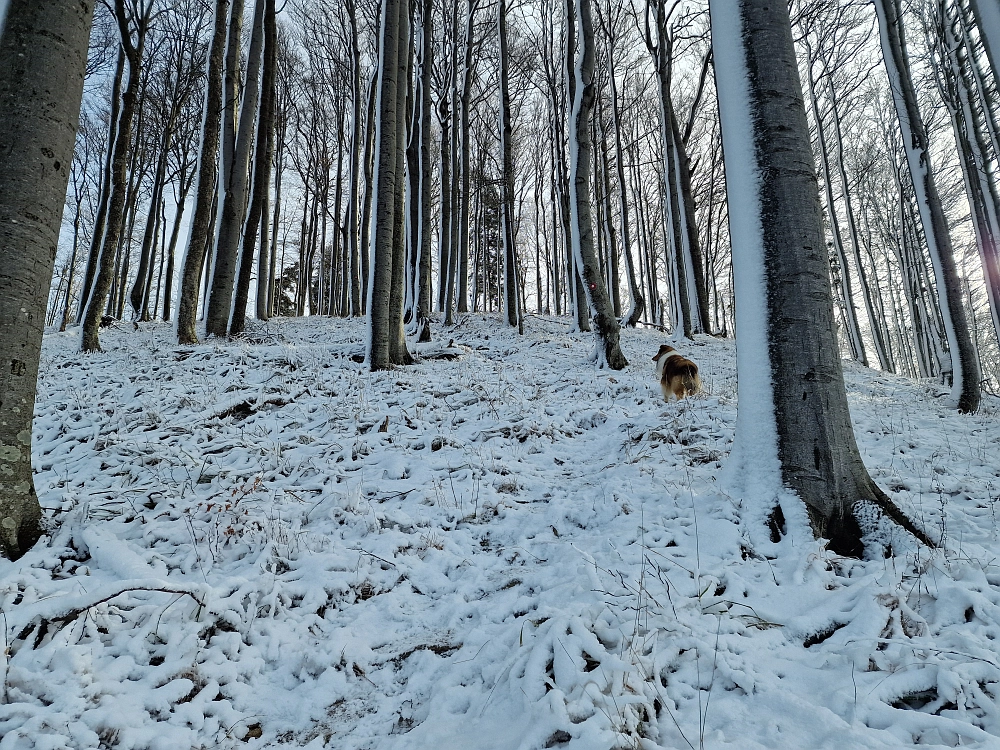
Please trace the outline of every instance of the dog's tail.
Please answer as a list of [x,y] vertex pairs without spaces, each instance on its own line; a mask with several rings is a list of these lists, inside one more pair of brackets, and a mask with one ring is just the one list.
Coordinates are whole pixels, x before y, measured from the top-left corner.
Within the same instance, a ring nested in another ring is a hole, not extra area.
[[697,371],[689,368],[682,374],[681,379],[685,395],[692,395],[698,393],[701,389],[701,380]]

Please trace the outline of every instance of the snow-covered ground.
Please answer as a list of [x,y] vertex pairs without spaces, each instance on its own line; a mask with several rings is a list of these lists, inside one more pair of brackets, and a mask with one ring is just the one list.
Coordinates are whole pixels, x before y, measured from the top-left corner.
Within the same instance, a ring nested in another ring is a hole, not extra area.
[[947,543],[939,552],[898,544],[896,557],[861,562],[839,558],[798,533],[778,537],[748,526],[720,480],[735,422],[735,352],[732,342],[702,338],[681,348],[701,365],[705,395],[664,405],[650,360],[664,336],[653,331],[624,332],[623,347],[632,365],[622,372],[598,371],[587,360],[593,342],[560,319],[531,317],[522,338],[495,319],[469,318],[420,351],[427,359],[409,368],[371,375],[354,359],[363,352],[363,323],[325,319],[274,321],[241,342],[178,347],[162,324],[103,332],[104,355],[81,356],[73,332],[46,337],[35,426],[36,488],[53,519],[51,535],[17,563],[0,560],[0,603],[5,652],[0,661],[0,748],[249,748],[278,747],[464,750],[715,748],[801,750],[809,748],[1000,747],[1000,538],[1000,402],[988,398],[980,415],[966,418],[944,408],[945,389],[848,366],[847,377],[858,440],[872,474],[900,505]]

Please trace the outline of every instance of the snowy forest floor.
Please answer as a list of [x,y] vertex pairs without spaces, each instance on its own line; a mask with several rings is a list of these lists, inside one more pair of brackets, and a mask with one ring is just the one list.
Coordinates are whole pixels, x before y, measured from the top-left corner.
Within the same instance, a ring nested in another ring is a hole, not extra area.
[[81,356],[75,332],[46,336],[35,421],[34,456],[38,494],[52,521],[50,535],[17,563],[0,560],[0,606],[5,650],[0,662],[0,748],[281,748],[478,750],[712,748],[799,750],[807,748],[1000,747],[1000,401],[989,397],[976,417],[946,410],[941,387],[846,366],[858,442],[874,477],[904,509],[947,543],[934,553],[899,541],[895,557],[858,561],[836,557],[795,526],[772,539],[726,491],[721,476],[737,416],[734,343],[704,337],[680,347],[700,364],[706,393],[679,403],[663,404],[650,359],[665,336],[649,330],[622,334],[630,366],[620,373],[594,370],[591,335],[570,334],[565,319],[530,317],[523,338],[491,318],[470,317],[429,345],[412,346],[425,359],[413,367],[371,375],[361,365],[363,322],[322,319],[272,321],[241,340],[179,348],[161,323],[105,331],[103,355]]

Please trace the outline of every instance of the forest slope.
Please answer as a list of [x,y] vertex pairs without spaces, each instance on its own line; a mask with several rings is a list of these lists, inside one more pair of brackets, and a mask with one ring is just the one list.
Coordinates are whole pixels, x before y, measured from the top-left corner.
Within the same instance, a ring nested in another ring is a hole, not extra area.
[[906,511],[947,542],[934,554],[896,539],[896,557],[860,562],[836,557],[791,525],[784,537],[746,526],[721,477],[737,414],[734,343],[704,337],[681,348],[701,365],[706,394],[680,403],[663,404],[650,358],[665,337],[652,331],[627,332],[621,343],[631,365],[622,372],[596,371],[587,360],[593,339],[568,332],[564,319],[529,318],[522,338],[492,319],[466,318],[451,334],[456,344],[413,347],[425,360],[410,368],[372,374],[351,358],[363,352],[363,323],[322,319],[273,321],[241,341],[177,347],[166,325],[108,331],[100,354],[80,356],[74,333],[46,337],[35,425],[36,481],[42,504],[57,517],[51,535],[16,563],[0,560],[0,588],[7,659],[1,666],[0,748],[469,748],[754,748],[996,747],[1000,745],[1000,545],[996,515],[1000,501],[1000,403],[991,397],[972,418],[943,408],[945,389],[846,365],[858,442],[874,477]]

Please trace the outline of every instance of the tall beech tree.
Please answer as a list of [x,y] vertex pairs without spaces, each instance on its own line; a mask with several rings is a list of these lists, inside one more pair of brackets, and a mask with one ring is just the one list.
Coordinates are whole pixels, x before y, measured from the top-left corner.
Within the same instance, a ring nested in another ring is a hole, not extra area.
[[145,44],[154,7],[154,0],[140,0],[134,3],[123,0],[115,0],[114,13],[120,35],[120,40],[128,70],[127,82],[123,92],[120,112],[115,132],[111,176],[111,188],[106,225],[94,282],[82,322],[82,351],[87,352],[100,351],[98,329],[108,295],[112,290],[115,274],[115,256],[125,224],[127,199],[129,195],[129,162],[133,122],[136,117]]
[[594,74],[596,51],[591,0],[578,0],[577,13],[579,33],[575,71],[575,83],[569,132],[570,142],[570,158],[569,181],[573,255],[581,274],[586,296],[598,343],[597,362],[619,371],[629,364],[620,349],[620,325],[614,314],[606,283],[601,273],[599,261],[595,250],[591,193],[593,150],[591,135],[591,121],[596,87]]
[[212,38],[209,47],[205,111],[198,170],[198,188],[183,270],[177,317],[177,341],[182,344],[198,344],[196,327],[200,284],[207,248],[210,241],[214,199],[216,195],[218,172],[218,155],[223,109],[223,69],[230,0],[217,0]]
[[[779,504],[786,501],[782,488],[790,488],[805,505],[815,535],[828,539],[831,550],[856,557],[864,552],[860,519],[866,505],[883,513],[926,544],[933,542],[900,511],[870,477],[861,458],[851,424],[834,322],[831,286],[817,180],[787,5],[769,0],[712,0],[710,8],[719,106],[721,116],[737,304],[739,401],[736,432],[730,471],[742,481],[744,494]],[[789,506],[784,518],[796,513]]]
[[964,306],[962,285],[958,273],[948,224],[932,168],[927,130],[918,107],[917,95],[913,84],[899,0],[874,0],[879,25],[882,50],[910,174],[916,196],[921,221],[936,279],[939,302],[950,352],[952,387],[952,398],[959,411],[965,413],[976,412],[980,402],[980,369]]
[[404,178],[398,168],[405,146],[398,137],[397,118],[405,118],[405,114],[398,109],[398,88],[405,88],[406,82],[400,79],[399,54],[407,56],[406,43],[400,43],[400,17],[407,13],[406,2],[402,0],[383,0],[381,13],[376,132],[376,153],[373,179],[375,208],[371,224],[370,247],[370,272],[367,289],[368,330],[366,358],[371,371],[388,369],[393,364],[390,351],[390,339],[395,335],[394,326],[401,326],[403,322],[392,320],[390,296],[393,279],[393,261],[397,204],[396,193]]
[[41,510],[35,490],[31,462],[33,415],[44,318],[78,126],[94,0],[67,2],[39,2],[35,0],[10,0],[0,38],[0,146],[0,363],[0,515],[0,552],[12,560],[22,556],[40,537]]

